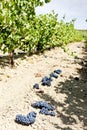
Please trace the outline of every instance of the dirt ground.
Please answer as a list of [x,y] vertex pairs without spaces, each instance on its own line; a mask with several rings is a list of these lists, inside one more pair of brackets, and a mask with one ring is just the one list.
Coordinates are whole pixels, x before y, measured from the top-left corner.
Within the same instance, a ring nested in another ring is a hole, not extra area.
[[[29,57],[23,54],[22,56],[22,54],[15,56],[15,67],[11,68],[8,63],[8,57],[6,56],[0,55],[0,130],[87,130],[87,68],[87,52],[84,47],[84,43],[82,42],[78,42],[80,43],[73,43],[68,45],[69,51],[73,53],[73,55],[70,55],[63,51],[63,49],[57,47],[53,49],[46,51],[42,54],[38,54],[38,55],[35,54]],[[56,116],[49,116],[43,115],[39,113],[39,109],[32,108],[31,104],[35,102],[36,101],[46,101],[51,104],[55,106],[56,110],[55,109]],[[24,126],[15,122],[15,118],[17,114],[21,114],[25,115],[29,113],[29,112],[33,111],[37,112],[37,115],[36,120],[34,124],[28,126]],[[60,69],[63,71],[62,72],[57,79],[53,79],[52,83],[50,87],[41,85],[41,79],[45,76],[50,76],[48,75],[56,69]],[[35,83],[39,83],[40,89],[38,90],[32,88]],[[39,93],[39,90],[44,90],[43,91],[43,93]]]

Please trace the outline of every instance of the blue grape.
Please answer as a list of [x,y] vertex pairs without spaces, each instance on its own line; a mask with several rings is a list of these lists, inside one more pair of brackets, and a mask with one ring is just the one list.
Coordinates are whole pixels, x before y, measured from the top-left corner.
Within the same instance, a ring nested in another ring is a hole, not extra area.
[[43,82],[48,80],[50,79],[46,76],[44,77],[43,77],[41,81]]
[[51,86],[51,81],[49,80],[45,81],[44,82],[43,80],[42,85],[46,86],[44,85]]
[[27,118],[31,117],[35,117],[36,118],[37,113],[35,112],[31,112],[27,114]]
[[46,76],[42,78],[42,85],[46,86],[44,85],[51,86],[51,84],[52,78],[50,76],[50,78]]
[[16,115],[16,119],[15,120],[16,122],[21,124],[24,125],[29,125],[29,120],[26,116],[19,114],[20,115]]
[[58,74],[62,73],[62,70],[60,69],[56,70],[53,71]]
[[50,74],[51,79],[52,77],[57,78],[58,78],[58,75],[53,72]]
[[40,111],[39,113],[52,116],[55,116],[55,112],[51,111],[50,112],[47,108],[43,107]]
[[37,83],[33,85],[33,88],[39,89],[39,83],[38,85]]
[[38,108],[42,109],[43,107],[48,109],[49,110],[53,111],[54,109],[55,111],[55,107],[51,105],[44,101],[37,101],[37,102],[32,104],[32,107],[37,108]]
[[28,114],[27,115],[28,120],[29,118],[30,124],[31,124],[35,122],[35,120],[37,113],[36,112],[32,112]]
[[53,81],[52,77],[49,77],[49,81]]
[[15,121],[20,124],[25,125],[29,125],[34,123],[35,122],[36,114],[35,112],[30,112],[32,113],[27,114],[27,116],[25,116],[21,114],[16,115]]

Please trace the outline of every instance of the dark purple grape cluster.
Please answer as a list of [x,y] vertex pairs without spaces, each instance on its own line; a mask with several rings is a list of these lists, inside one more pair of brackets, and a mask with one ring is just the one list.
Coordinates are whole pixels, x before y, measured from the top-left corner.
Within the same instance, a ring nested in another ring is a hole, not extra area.
[[47,108],[43,107],[40,111],[39,113],[52,116],[55,116],[55,112],[53,111],[49,111]]
[[43,86],[48,85],[46,86],[51,86],[51,82],[52,80],[50,76],[50,78],[46,76],[42,78],[42,82],[41,80]]
[[52,111],[55,110],[55,107],[51,105],[44,101],[37,101],[37,102],[32,104],[32,107],[36,108],[40,108],[41,109],[40,112],[42,114],[48,115],[55,116],[55,112]]
[[25,125],[29,125],[34,123],[36,118],[37,113],[35,112],[31,112],[29,113],[25,116],[21,114],[16,115],[15,121],[20,124]]
[[38,89],[39,89],[39,84],[37,83],[36,82],[33,86],[33,88]]
[[62,73],[62,70],[60,69],[58,69],[53,71],[55,72],[53,73],[60,74]]
[[48,85],[46,86],[51,86],[51,82],[54,80],[51,78],[56,78],[57,79],[59,74],[63,73],[62,72],[62,70],[60,69],[56,69],[58,70],[53,70],[55,71],[51,73],[49,77],[45,76],[46,77],[43,77],[41,81],[43,86]]
[[50,75],[51,79],[53,77],[54,78],[58,78],[58,75],[56,73],[52,72]]
[[[51,86],[51,82],[52,82],[54,77],[55,78],[57,79],[59,74],[63,73],[62,72],[62,70],[60,69],[56,69],[58,70],[53,70],[55,71],[51,73],[49,77],[45,76],[42,78],[41,83],[43,86]],[[37,83],[36,82],[33,86],[34,89],[39,89],[39,84]]]
[[51,111],[55,110],[55,107],[51,105],[44,101],[37,101],[37,102],[32,104],[32,107],[37,108],[38,108],[42,109],[43,107],[48,109],[49,110],[53,110]]

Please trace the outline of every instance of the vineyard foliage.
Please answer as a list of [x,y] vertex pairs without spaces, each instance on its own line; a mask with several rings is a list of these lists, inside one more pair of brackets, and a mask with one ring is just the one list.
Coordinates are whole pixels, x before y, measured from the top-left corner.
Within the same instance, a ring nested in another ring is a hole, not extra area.
[[77,41],[81,40],[81,36],[79,34],[74,28],[74,22],[72,19],[70,23],[65,23],[63,19],[60,21],[58,21],[58,15],[54,13],[54,11],[51,12],[51,13],[43,15],[40,15],[36,16],[35,11],[35,7],[44,5],[44,3],[47,3],[51,1],[52,0],[45,0],[42,2],[39,0],[0,0],[0,50],[2,50],[5,54],[5,52],[9,52],[9,53],[15,50],[16,49],[20,49],[24,51],[26,51],[30,53],[38,51],[42,51],[48,48],[51,48],[57,46],[65,46],[70,42]]
[[[87,48],[87,31],[86,29],[85,34],[86,46]],[[86,21],[87,23],[87,18]]]

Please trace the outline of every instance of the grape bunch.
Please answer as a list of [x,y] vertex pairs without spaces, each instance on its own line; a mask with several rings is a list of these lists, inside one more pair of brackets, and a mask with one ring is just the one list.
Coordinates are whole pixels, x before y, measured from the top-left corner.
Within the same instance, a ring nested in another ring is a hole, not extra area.
[[39,113],[52,116],[55,116],[55,112],[53,111],[49,111],[47,108],[43,107],[40,111]]
[[58,69],[53,71],[55,72],[53,73],[60,74],[62,73],[62,70],[60,69]]
[[37,83],[36,82],[33,86],[33,88],[39,89],[39,84]]
[[[49,77],[45,76],[42,78],[41,83],[43,86],[48,85],[46,86],[51,86],[51,82],[54,80],[51,78],[56,78],[57,79],[59,74],[63,73],[62,72],[62,70],[60,69],[56,69],[58,70],[53,70],[55,71],[51,73]],[[39,84],[37,83],[36,82],[33,86],[33,88],[39,89]]]
[[43,86],[48,85],[46,86],[51,86],[51,83],[52,79],[53,78],[49,77],[46,76],[42,78],[42,82],[41,80]]
[[39,113],[52,116],[55,116],[55,112],[52,111],[55,110],[55,107],[51,105],[44,101],[37,101],[37,102],[32,104],[31,106],[35,108],[40,108],[41,109]]
[[61,74],[62,72],[62,70],[60,69],[56,69],[58,70],[53,70],[55,71],[50,74],[51,79],[52,77],[57,78],[58,78],[58,74]]
[[62,70],[60,69],[56,69],[58,70],[54,70],[54,72],[50,73],[50,76],[48,78],[47,76],[43,77],[41,81],[43,86],[48,85],[46,86],[51,86],[51,82],[54,80],[51,78],[56,78],[57,79],[59,74],[63,73],[62,72]]
[[15,122],[16,122],[23,125],[29,125],[34,123],[35,121],[35,120],[37,113],[35,112],[31,112],[26,115],[27,116],[20,114],[16,115]]
[[37,102],[32,104],[31,106],[35,108],[39,108],[42,109],[43,107],[49,110],[53,110],[51,111],[55,110],[55,107],[51,105],[44,101],[37,101]]
[[50,75],[51,79],[52,77],[57,78],[58,78],[58,75],[56,73],[52,72]]

